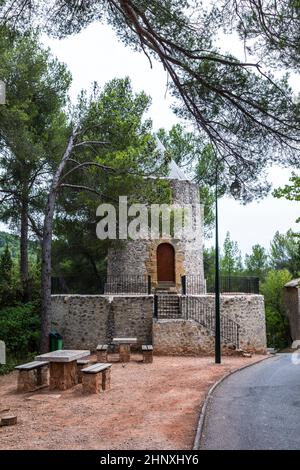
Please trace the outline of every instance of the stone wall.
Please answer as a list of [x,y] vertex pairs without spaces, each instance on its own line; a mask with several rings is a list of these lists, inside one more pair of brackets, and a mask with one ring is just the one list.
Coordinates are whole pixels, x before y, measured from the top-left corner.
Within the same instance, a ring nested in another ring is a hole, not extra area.
[[[141,344],[154,344],[154,350],[155,354],[189,355],[212,354],[214,350],[214,342],[213,335],[209,330],[192,320],[185,319],[187,297],[200,299],[204,306],[214,307],[214,296],[210,295],[192,296],[180,296],[183,318],[174,320],[153,320],[153,296],[115,295],[88,296],[74,295],[53,295],[52,300],[52,311],[51,326],[63,336],[64,349],[89,349],[94,350],[99,343],[110,343],[113,337],[120,336],[138,337],[137,347],[140,348]],[[264,352],[266,347],[266,340],[264,300],[262,295],[222,295],[221,300],[221,312],[240,324],[240,347],[245,351]],[[226,346],[224,352],[230,352]]]
[[108,276],[133,275],[147,275],[146,263],[149,261],[149,252],[151,244],[148,240],[135,240],[133,241],[122,241],[121,247],[112,247],[108,249],[107,264],[107,272]]
[[183,274],[194,275],[200,275],[202,279],[203,293],[204,291],[204,279],[203,256],[203,219],[204,215],[200,206],[199,187],[191,181],[172,180],[170,183],[172,188],[173,200],[173,204],[176,206],[181,207],[185,205],[190,205],[193,209],[192,215],[193,233],[193,238],[189,239],[183,239],[178,241],[178,248],[183,254],[183,260],[184,270]]
[[[209,330],[196,322],[192,320],[179,319],[167,320],[162,320],[154,321],[153,328],[154,353],[160,355],[166,355],[198,356],[214,355],[215,345],[214,338]],[[222,343],[222,354],[229,355],[234,354],[234,349],[227,344]]]
[[[156,354],[187,355],[212,354],[214,350],[214,341],[212,333],[201,325],[191,320],[181,319],[176,320],[159,320],[154,322],[153,333],[154,348]],[[221,295],[221,313],[236,321],[240,326],[240,348],[246,351],[251,352],[264,353],[266,350],[266,332],[265,321],[264,298],[260,295],[254,295],[237,294],[233,295]],[[214,296],[210,295],[204,295],[202,296],[189,296],[200,300],[204,306],[209,306],[214,309]],[[187,297],[182,296],[182,304],[183,316],[186,316],[186,305]],[[227,354],[233,351],[224,344],[223,352]],[[194,314],[190,310],[190,315]]]
[[122,336],[137,337],[138,341],[138,348],[142,344],[152,344],[152,336],[153,298],[150,296],[106,296],[102,295],[96,296],[74,295],[54,295],[52,298],[52,309],[51,326],[63,336],[63,346],[67,349],[86,349],[95,350],[99,343],[105,344],[111,342],[113,337]]

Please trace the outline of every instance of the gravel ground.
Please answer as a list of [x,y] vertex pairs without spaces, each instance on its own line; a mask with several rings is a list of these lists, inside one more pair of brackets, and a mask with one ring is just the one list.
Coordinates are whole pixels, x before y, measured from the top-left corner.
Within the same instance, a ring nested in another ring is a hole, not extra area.
[[248,363],[259,361],[266,356],[255,356],[251,358],[233,357],[224,358],[221,365],[215,365],[213,357],[154,357],[153,364],[142,364],[141,356],[135,355],[126,366],[116,362],[116,357],[109,357],[110,362],[114,362],[112,368],[112,386],[110,390],[98,395],[83,395],[80,384],[70,390],[62,392],[49,392],[48,388],[32,393],[20,394],[16,393],[17,372],[4,376],[0,376],[0,411],[7,407],[18,416],[18,424],[10,427],[0,427],[0,449],[88,449],[107,450],[111,449],[146,450],[156,450],[163,449],[184,450],[192,448],[197,425],[200,408],[206,393],[213,383],[225,374]]

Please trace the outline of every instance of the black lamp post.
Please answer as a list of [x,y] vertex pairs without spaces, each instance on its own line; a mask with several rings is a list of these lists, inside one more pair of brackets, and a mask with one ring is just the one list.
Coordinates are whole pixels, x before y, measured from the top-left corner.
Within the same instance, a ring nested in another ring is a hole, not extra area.
[[[215,364],[221,364],[221,329],[220,306],[220,277],[219,254],[219,244],[218,221],[218,164],[216,167],[215,192]],[[231,194],[236,198],[239,197],[241,190],[241,183],[238,178],[235,178],[234,182],[231,184],[230,189]]]
[[218,170],[216,167],[215,197],[215,364],[221,364],[221,336],[220,313],[220,278],[219,259],[218,220]]

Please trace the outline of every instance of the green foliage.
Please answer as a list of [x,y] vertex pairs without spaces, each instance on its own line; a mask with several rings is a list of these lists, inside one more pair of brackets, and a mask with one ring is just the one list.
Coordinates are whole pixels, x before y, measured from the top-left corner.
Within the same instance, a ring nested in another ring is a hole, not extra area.
[[8,245],[6,247],[0,256],[0,308],[5,306],[14,305],[20,296],[15,268]]
[[41,296],[41,258],[40,247],[36,247],[35,253],[29,255],[29,278],[28,283],[31,301],[38,301]]
[[186,167],[186,170],[192,174],[190,164],[199,158],[199,154],[200,154],[202,150],[202,146],[199,140],[193,132],[187,132],[181,124],[177,124],[172,126],[169,132],[162,128],[158,129],[157,136],[162,143],[166,149],[168,157],[176,162],[180,166]]
[[24,299],[29,299],[28,278],[28,234],[30,230],[39,235],[37,227],[47,196],[47,183],[49,172],[62,152],[65,134],[68,128],[65,115],[62,111],[67,102],[67,91],[71,80],[65,66],[52,57],[49,51],[42,47],[37,34],[30,32],[24,35],[16,34],[0,26],[0,78],[6,82],[6,104],[0,108],[0,217],[2,221],[10,224],[10,228],[16,232],[20,233],[21,239],[20,261],[19,266],[21,273],[22,286]]
[[0,339],[5,341],[6,345],[8,360],[8,365],[4,366],[0,366],[0,374],[8,372],[16,363],[31,358],[34,353],[38,351],[39,338],[40,332],[40,328],[39,303],[29,303],[22,305],[18,305],[14,307],[8,307],[0,310]]
[[221,257],[221,271],[222,275],[229,276],[240,273],[242,272],[243,268],[240,249],[239,251],[237,242],[232,241],[230,238],[230,234],[231,233],[227,232],[225,240],[224,240],[222,256]]
[[[264,294],[265,304],[267,336],[268,345],[272,347],[283,348],[288,345],[290,341],[289,326],[287,318],[285,314],[285,307],[283,297],[283,289],[285,284],[299,273],[299,238],[290,230],[285,234],[276,233],[271,244],[270,255],[265,248],[257,244],[252,247],[252,253],[245,255],[245,268],[243,268],[241,260],[240,253],[237,243],[232,241],[228,232],[224,242],[223,251],[221,255],[221,275],[231,276],[229,275],[255,276],[260,278],[260,291],[263,296]],[[204,249],[204,268],[205,276],[208,285],[214,285],[214,277],[215,253],[214,248]]]
[[[290,185],[286,185],[282,188],[277,188],[279,189],[274,190],[273,195],[274,196],[278,198],[285,198],[288,200],[300,201],[300,176],[298,176],[294,173],[292,173],[292,177],[288,180],[292,183]],[[297,220],[297,222],[300,222],[300,216]]]
[[1,253],[8,247],[13,258],[17,257],[19,253],[19,237],[16,235],[11,234],[6,232],[0,231],[0,253]]
[[[115,206],[118,215],[118,197],[127,194],[128,203],[159,203],[170,202],[170,187],[168,181],[155,179],[153,177],[165,176],[167,169],[165,157],[157,151],[157,143],[152,134],[152,121],[144,118],[150,104],[150,98],[144,93],[134,93],[129,78],[111,80],[101,90],[95,83],[93,92],[89,97],[86,92],[81,95],[77,111],[80,121],[80,140],[105,142],[105,145],[85,146],[76,150],[76,159],[79,163],[92,162],[96,165],[85,168],[68,175],[65,182],[74,186],[73,190],[66,187],[61,190],[58,197],[54,231],[56,236],[53,242],[53,275],[57,277],[69,277],[71,282],[77,283],[75,277],[82,277],[81,288],[84,292],[97,293],[106,270],[106,254],[111,241],[96,239],[96,210],[100,203],[108,202]],[[83,183],[85,187],[95,188],[96,193],[84,190]]]
[[[230,179],[230,168],[235,165],[240,180],[244,182],[241,198],[245,201],[264,195],[269,189],[267,181],[261,178],[262,171],[272,161],[296,161],[299,157],[299,104],[295,103],[287,76],[279,79],[271,73],[270,68],[265,67],[269,53],[276,58],[270,65],[279,67],[299,64],[299,16],[297,8],[289,8],[292,2],[258,2],[238,0],[212,2],[168,0],[157,0],[116,2],[112,0],[95,0],[91,2],[77,2],[37,0],[23,0],[21,9],[19,1],[7,0],[1,10],[6,22],[23,30],[34,21],[39,21],[40,27],[54,35],[61,37],[80,31],[94,20],[108,22],[125,44],[146,53],[149,60],[154,56],[162,61],[171,78],[171,88],[177,100],[174,107],[176,112],[195,126],[204,143],[213,143],[218,151],[219,159],[226,162],[226,173]],[[258,61],[243,62],[218,46],[219,33],[224,31],[224,25],[240,33],[245,43],[255,54],[261,51],[261,43],[265,45]],[[293,61],[288,53],[291,49],[294,53]]]
[[283,289],[285,284],[293,278],[287,269],[281,270],[271,270],[267,275],[265,280],[261,285],[261,292],[265,299],[266,320],[267,336],[268,346],[279,348],[283,348],[288,345],[290,341],[288,323],[285,313],[283,294]]
[[[0,73],[1,79],[6,82],[6,105],[0,107],[0,143],[2,150],[0,163],[2,168],[1,189],[6,198],[1,207],[3,219],[9,207],[13,205],[12,199],[17,209],[20,205],[21,195],[20,186],[29,199],[28,190],[32,187],[35,180],[41,173],[45,176],[45,157],[57,154],[57,135],[59,135],[59,128],[63,126],[61,111],[67,100],[67,91],[70,84],[70,76],[65,67],[52,57],[48,50],[43,49],[36,34],[31,33],[24,36],[17,35],[13,36],[10,31],[0,28],[0,50],[1,56]],[[38,181],[40,185],[45,179],[44,177]],[[39,196],[35,192],[35,197]]]
[[213,209],[215,200],[214,189],[210,189],[215,183],[215,174],[211,175],[211,168],[214,164],[214,154],[210,150],[209,146],[204,147],[202,142],[195,133],[185,131],[182,125],[178,124],[172,126],[169,132],[161,128],[156,134],[166,149],[166,154],[169,159],[173,159],[192,178],[194,178],[199,185],[200,201],[204,206],[204,236],[208,239],[211,235],[211,231],[214,225],[214,213]]
[[213,286],[214,284],[215,272],[215,248],[211,247],[212,248],[204,248],[203,253],[204,273],[205,278],[208,286]]
[[298,70],[300,65],[299,56],[299,48],[300,4],[299,0],[288,0],[261,2],[238,0],[227,1],[223,14],[222,20],[230,25],[230,28],[235,28],[243,41],[248,51],[256,56],[272,67],[293,69]]
[[[20,244],[20,237],[17,235],[2,231],[0,231],[0,255],[5,249],[7,245],[13,259],[16,260],[19,258]],[[29,244],[28,251],[29,257],[34,257],[36,254],[38,249],[38,245],[35,241],[29,240]]]
[[1,253],[0,262],[0,280],[1,284],[2,282],[8,284],[11,282],[12,272],[13,263],[10,251],[7,245],[6,247],[2,254]]
[[212,231],[215,224],[215,212],[214,214],[215,196],[214,191],[210,189],[209,185],[201,185],[199,188],[200,198],[200,202],[203,206],[204,212],[204,237],[209,239],[212,235]]
[[[20,238],[21,237],[4,232],[0,232],[0,309],[7,306],[12,306],[21,301],[22,297],[22,290],[20,278],[19,266],[20,262],[19,253]],[[28,253],[29,257],[29,280],[28,284],[30,292],[30,296],[33,301],[40,299],[40,273],[41,269],[40,252],[39,244],[30,240]]]
[[267,253],[265,248],[258,244],[257,244],[252,247],[252,252],[250,255],[246,254],[245,259],[245,268],[248,275],[259,277],[261,281],[265,276],[269,268],[269,257]]
[[275,190],[274,189],[273,195],[278,198],[283,197],[289,200],[291,200],[300,201],[300,176],[298,176],[294,173],[292,173],[292,177],[288,180],[293,184],[289,185],[285,185],[283,188],[279,188]]

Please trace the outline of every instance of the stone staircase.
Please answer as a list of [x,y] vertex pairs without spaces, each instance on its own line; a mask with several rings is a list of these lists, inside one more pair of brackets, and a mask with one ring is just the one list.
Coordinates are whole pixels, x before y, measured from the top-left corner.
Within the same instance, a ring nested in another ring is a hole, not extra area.
[[157,310],[158,318],[165,319],[171,319],[182,318],[180,308],[180,304],[179,295],[172,293],[156,293]]
[[[184,307],[181,304],[179,295],[169,291],[164,293],[163,294],[159,289],[155,296],[155,306],[156,314],[158,319],[183,319],[192,320],[198,323],[207,329],[210,335],[214,335],[215,325],[215,312],[213,306],[204,305],[201,300],[194,297],[190,298],[185,298],[186,303]],[[239,351],[242,355],[243,351],[239,349],[239,324],[225,315],[221,314],[221,337],[223,342],[232,349]]]
[[177,291],[176,286],[174,283],[170,282],[160,282],[156,288],[155,289],[155,294],[159,295],[170,294],[177,294]]

